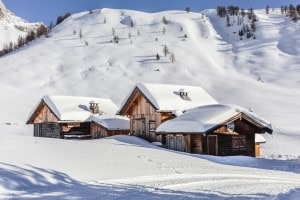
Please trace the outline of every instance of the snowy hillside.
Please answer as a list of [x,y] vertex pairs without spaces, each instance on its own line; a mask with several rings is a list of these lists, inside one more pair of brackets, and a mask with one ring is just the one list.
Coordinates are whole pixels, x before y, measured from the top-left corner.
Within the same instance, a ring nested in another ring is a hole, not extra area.
[[[257,23],[256,39],[241,40],[235,33],[239,27],[234,24],[226,27],[226,20],[217,16],[215,10],[207,10],[202,13],[188,13],[181,11],[168,11],[150,14],[136,11],[103,9],[73,15],[54,28],[47,38],[41,37],[28,45],[0,58],[0,191],[0,199],[192,199],[300,199],[300,175],[299,150],[300,133],[299,122],[300,102],[299,77],[300,50],[298,37],[299,25],[276,11],[266,15],[263,10],[255,11],[259,19]],[[110,98],[119,105],[136,82],[152,82],[202,86],[221,103],[239,105],[253,110],[273,123],[274,135],[266,135],[267,141],[262,150],[263,157],[272,158],[283,158],[278,160],[238,156],[234,157],[220,157],[190,154],[159,148],[139,138],[126,136],[117,136],[94,140],[66,140],[32,137],[32,127],[25,125],[29,113],[44,95],[72,95]],[[170,52],[165,56],[163,51],[165,44]],[[163,16],[168,20],[167,25],[162,22]],[[118,43],[114,42],[113,32]],[[175,61],[169,58],[174,54]],[[161,59],[156,59],[158,53]]]
[[[42,96],[47,94],[109,97],[119,105],[135,82],[149,82],[199,85],[203,87],[215,98],[221,103],[234,104],[253,109],[257,113],[272,122],[275,131],[273,136],[267,136],[267,143],[263,148],[263,156],[286,156],[292,158],[300,156],[300,150],[297,146],[300,136],[299,120],[300,104],[299,75],[300,49],[298,43],[299,22],[295,23],[277,11],[271,12],[267,16],[262,9],[255,11],[259,19],[257,23],[256,40],[241,40],[232,33],[235,26],[226,27],[225,19],[218,17],[215,10],[207,10],[202,13],[187,13],[183,11],[167,11],[156,13],[145,13],[136,11],[104,9],[74,14],[52,30],[48,38],[41,38],[26,46],[10,54],[0,58],[0,90],[3,96],[0,100],[0,117],[1,129],[6,133],[15,133],[31,135],[31,130],[24,125],[30,111]],[[163,52],[164,44],[170,52],[165,56]],[[119,39],[118,43],[113,42],[113,32]],[[170,54],[174,54],[175,62],[171,63]],[[168,20],[167,25],[162,22],[163,16]],[[156,60],[156,54],[160,54],[160,60]],[[83,35],[80,40],[80,29]]]
[[23,19],[20,18],[6,8],[4,4],[0,0],[0,31],[1,35],[0,40],[0,50],[2,50],[4,45],[4,44],[8,44],[10,42],[16,43],[19,37],[19,36],[24,37],[26,37],[29,31],[36,30],[41,23],[29,23]]

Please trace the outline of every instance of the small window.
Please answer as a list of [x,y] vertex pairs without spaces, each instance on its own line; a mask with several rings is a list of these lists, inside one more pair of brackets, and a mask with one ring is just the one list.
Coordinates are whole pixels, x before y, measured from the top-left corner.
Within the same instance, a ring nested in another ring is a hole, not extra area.
[[246,137],[244,136],[233,136],[232,139],[232,148],[235,149],[246,149]]

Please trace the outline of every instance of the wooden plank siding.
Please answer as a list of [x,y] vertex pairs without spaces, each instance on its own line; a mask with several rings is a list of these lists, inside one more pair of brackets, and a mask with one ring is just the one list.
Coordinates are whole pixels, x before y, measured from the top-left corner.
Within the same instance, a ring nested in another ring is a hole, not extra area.
[[90,126],[90,132],[92,139],[102,138],[104,137],[108,137],[116,135],[129,135],[129,130],[108,130],[100,125],[93,122],[92,122]]
[[184,152],[186,151],[185,141],[184,136],[180,134],[175,134],[177,135],[168,135],[166,138],[166,146],[168,149]]
[[35,114],[32,118],[31,120],[33,124],[42,123],[54,123],[58,121],[58,119],[54,114],[48,107],[46,104],[42,103],[39,107]]
[[60,126],[56,123],[48,123],[42,124],[43,123],[39,124],[34,124],[34,136],[37,137],[41,137],[58,138],[62,138],[61,130]]
[[196,135],[190,135],[191,149],[191,153],[194,153],[199,154],[203,153],[203,146],[202,139],[202,135],[198,134]]
[[157,135],[156,134],[156,128],[164,121],[174,118],[171,112],[157,112],[153,106],[140,94],[135,94],[135,100],[131,102],[131,106],[129,111],[130,119],[130,131],[132,135],[143,138],[151,142],[157,141],[162,142],[162,137]]
[[[255,150],[255,133],[260,131],[259,128],[252,124],[248,121],[243,119],[238,119],[234,121],[235,126],[234,131],[228,131],[226,125],[220,126],[215,130],[208,134],[194,133],[180,133],[182,134],[174,133],[169,133],[165,135],[166,139],[166,147],[174,150],[183,151],[191,153],[202,154],[225,156],[239,155],[254,156],[256,155]],[[184,144],[184,148],[180,146]],[[181,143],[179,142],[184,141]]]

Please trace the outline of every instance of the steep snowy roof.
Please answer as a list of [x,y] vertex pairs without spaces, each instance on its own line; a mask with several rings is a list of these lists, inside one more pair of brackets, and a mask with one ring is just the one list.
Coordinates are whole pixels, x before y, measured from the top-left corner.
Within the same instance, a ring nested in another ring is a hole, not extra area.
[[88,97],[68,96],[44,96],[42,99],[54,113],[59,119],[61,121],[84,121],[88,119],[91,115],[92,114],[89,109],[89,103],[92,101],[96,103],[99,103],[99,108],[101,112],[101,113],[114,115],[117,110],[117,106],[109,99],[103,98]]
[[[167,84],[140,83],[137,83],[130,91],[127,96],[122,103],[120,107],[119,113],[121,113],[122,109],[127,105],[135,90],[139,90],[142,94],[153,106],[156,110],[161,111],[184,111],[195,107],[204,105],[217,104],[218,102],[205,91],[202,87],[196,86],[177,85]],[[186,100],[179,95],[180,91],[187,92],[188,99]]]
[[160,133],[206,133],[231,119],[239,114],[242,114],[253,121],[266,130],[266,132],[272,133],[272,127],[270,123],[261,117],[260,117],[244,108],[238,106],[232,105],[228,105],[216,104],[214,105],[210,105],[197,107],[188,111],[176,118],[165,122],[158,127],[157,132]]

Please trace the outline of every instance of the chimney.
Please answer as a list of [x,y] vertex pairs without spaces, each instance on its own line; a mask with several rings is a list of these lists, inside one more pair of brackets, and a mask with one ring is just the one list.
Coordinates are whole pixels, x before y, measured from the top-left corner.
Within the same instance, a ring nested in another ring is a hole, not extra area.
[[99,103],[96,103],[96,102],[92,100],[92,101],[89,102],[90,106],[89,107],[90,111],[94,114],[98,114],[99,112]]
[[179,96],[184,100],[190,100],[189,96],[188,98],[188,93],[189,92],[185,91],[185,89],[180,89],[179,92]]

